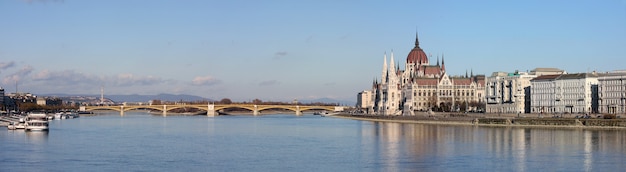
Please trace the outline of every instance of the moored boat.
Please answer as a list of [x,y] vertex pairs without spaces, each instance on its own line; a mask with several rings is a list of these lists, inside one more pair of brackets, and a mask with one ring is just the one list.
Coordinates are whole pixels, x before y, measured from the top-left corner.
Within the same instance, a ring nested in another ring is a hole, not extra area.
[[339,113],[333,112],[326,112],[326,111],[322,113],[321,116],[323,117],[330,116],[338,114]]
[[15,129],[25,129],[25,123],[21,122],[17,122],[19,123],[15,123],[14,126]]
[[48,123],[47,118],[45,113],[30,113],[25,119],[25,127],[26,131],[47,131],[48,129]]
[[10,122],[9,125],[7,125],[8,130],[13,130],[17,129],[16,126],[15,122]]
[[59,120],[61,120],[61,116],[64,114],[62,112],[58,112],[54,114],[54,119]]

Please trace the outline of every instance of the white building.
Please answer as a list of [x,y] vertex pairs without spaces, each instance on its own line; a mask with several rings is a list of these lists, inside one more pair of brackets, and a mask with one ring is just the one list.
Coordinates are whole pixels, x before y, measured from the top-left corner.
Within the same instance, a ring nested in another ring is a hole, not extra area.
[[357,102],[356,107],[366,113],[368,113],[372,111],[374,104],[374,97],[372,91],[368,90],[364,90],[364,91],[358,93],[357,98]]
[[549,75],[540,76],[532,80],[531,81],[531,109],[533,113],[593,113],[597,111],[597,92],[593,91],[597,89],[598,79],[598,75],[594,73],[577,73],[575,74]]
[[491,76],[486,79],[486,110],[487,113],[531,113],[530,100],[530,80],[535,78],[538,76],[522,72],[517,71],[513,73],[499,72],[494,72]]
[[374,80],[372,92],[374,99],[373,113],[384,115],[414,115],[416,111],[424,111],[435,109],[446,111],[458,111],[471,109],[470,105],[474,105],[482,103],[484,99],[484,75],[468,75],[466,71],[465,76],[449,76],[446,71],[443,54],[440,63],[438,57],[435,65],[430,64],[429,59],[423,49],[420,48],[418,39],[416,34],[415,46],[407,56],[403,71],[400,69],[400,65],[396,66],[393,52],[391,52],[391,60],[387,66],[387,56],[385,53],[384,58],[382,74],[380,82]]
[[599,76],[598,81],[599,107],[599,112],[602,113],[618,114],[622,114],[626,113],[626,80],[626,71],[616,71],[610,73],[602,74],[602,76]]
[[532,70],[531,70],[529,74],[538,76],[545,75],[555,75],[566,74],[568,73],[564,70],[563,70],[556,68],[536,68]]
[[555,87],[556,89],[555,82],[556,78],[561,75],[543,75],[535,78],[531,80],[531,113],[554,113],[555,103],[556,102],[555,97]]

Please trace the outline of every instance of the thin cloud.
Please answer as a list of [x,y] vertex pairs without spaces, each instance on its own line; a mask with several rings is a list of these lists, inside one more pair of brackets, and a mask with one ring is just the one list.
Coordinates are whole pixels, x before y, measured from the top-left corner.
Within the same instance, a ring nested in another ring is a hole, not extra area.
[[32,66],[28,65],[18,71],[10,75],[9,75],[3,79],[3,84],[13,84],[20,81],[27,76],[34,70]]
[[280,82],[276,80],[266,80],[268,81],[263,81],[259,83],[259,86],[267,86],[276,85],[280,84]]
[[274,59],[281,59],[281,58],[286,56],[289,54],[285,51],[282,51],[274,53]]
[[196,76],[192,81],[192,85],[201,86],[206,86],[215,85],[221,83],[221,81],[211,76]]
[[315,36],[311,35],[309,36],[305,39],[305,43],[311,43],[314,37]]
[[11,62],[0,62],[0,74],[2,70],[6,70],[7,69],[15,66],[15,62],[13,61],[9,61]]
[[111,78],[111,83],[114,83],[114,85],[119,86],[127,86],[146,85],[153,85],[158,84],[163,82],[163,81],[160,77],[148,76],[136,76],[132,74],[119,74],[119,75],[113,78]]
[[32,77],[33,81],[38,81],[56,84],[59,85],[72,84],[95,85],[100,85],[104,84],[114,86],[140,86],[160,84],[166,82],[174,82],[172,81],[164,80],[160,77],[148,76],[138,76],[131,74],[119,74],[115,76],[109,76],[99,77],[94,75],[77,72],[73,70],[53,71],[48,70],[44,70],[39,72]]
[[71,81],[84,81],[88,79],[89,77],[84,75],[84,74],[76,72],[72,70],[56,71],[43,70],[43,71],[37,73],[33,76],[33,80],[38,81],[52,81],[56,80]]
[[64,0],[22,0],[22,1],[30,4],[35,3],[46,3],[50,2],[59,3],[64,3]]
[[341,40],[345,40],[350,38],[350,36],[351,35],[348,34],[344,35],[338,38]]

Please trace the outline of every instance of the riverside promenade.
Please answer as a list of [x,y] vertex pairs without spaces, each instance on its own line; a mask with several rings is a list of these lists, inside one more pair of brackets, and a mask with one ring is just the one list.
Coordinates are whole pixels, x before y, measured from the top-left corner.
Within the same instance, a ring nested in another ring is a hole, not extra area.
[[611,119],[603,119],[602,116],[590,116],[590,118],[576,118],[576,114],[569,115],[535,114],[518,114],[503,114],[464,113],[463,113],[419,113],[414,116],[385,116],[375,115],[353,114],[342,114],[334,115],[334,117],[358,120],[385,122],[411,123],[424,124],[453,125],[493,126],[516,127],[537,127],[560,128],[594,128],[617,129],[626,129],[626,119],[621,118]]

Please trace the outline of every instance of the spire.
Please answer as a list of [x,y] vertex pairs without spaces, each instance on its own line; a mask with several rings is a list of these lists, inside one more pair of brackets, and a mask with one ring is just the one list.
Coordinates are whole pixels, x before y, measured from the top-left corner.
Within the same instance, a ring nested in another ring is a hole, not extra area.
[[444,54],[442,52],[442,66],[446,65],[445,64],[444,59]]
[[396,74],[395,66],[394,57],[393,50],[391,50],[391,58],[389,68],[390,66],[390,73],[394,75]]
[[441,67],[444,72],[445,70],[445,64],[444,59],[444,55],[442,52],[442,60],[441,58],[442,62],[442,66]]
[[396,66],[396,71],[400,71],[400,65],[399,64],[401,63],[397,63]]
[[471,73],[470,76],[473,77],[474,76],[473,71],[473,69],[471,69]]
[[466,69],[465,78],[468,78],[468,71]]
[[381,79],[381,83],[384,83],[382,84],[386,83],[387,73],[388,69],[387,68],[387,56],[385,51],[384,56],[384,61],[383,66]]
[[416,34],[415,43],[415,47],[419,47],[418,33],[416,29]]
[[436,66],[440,66],[439,63],[439,56],[437,56],[437,61]]

